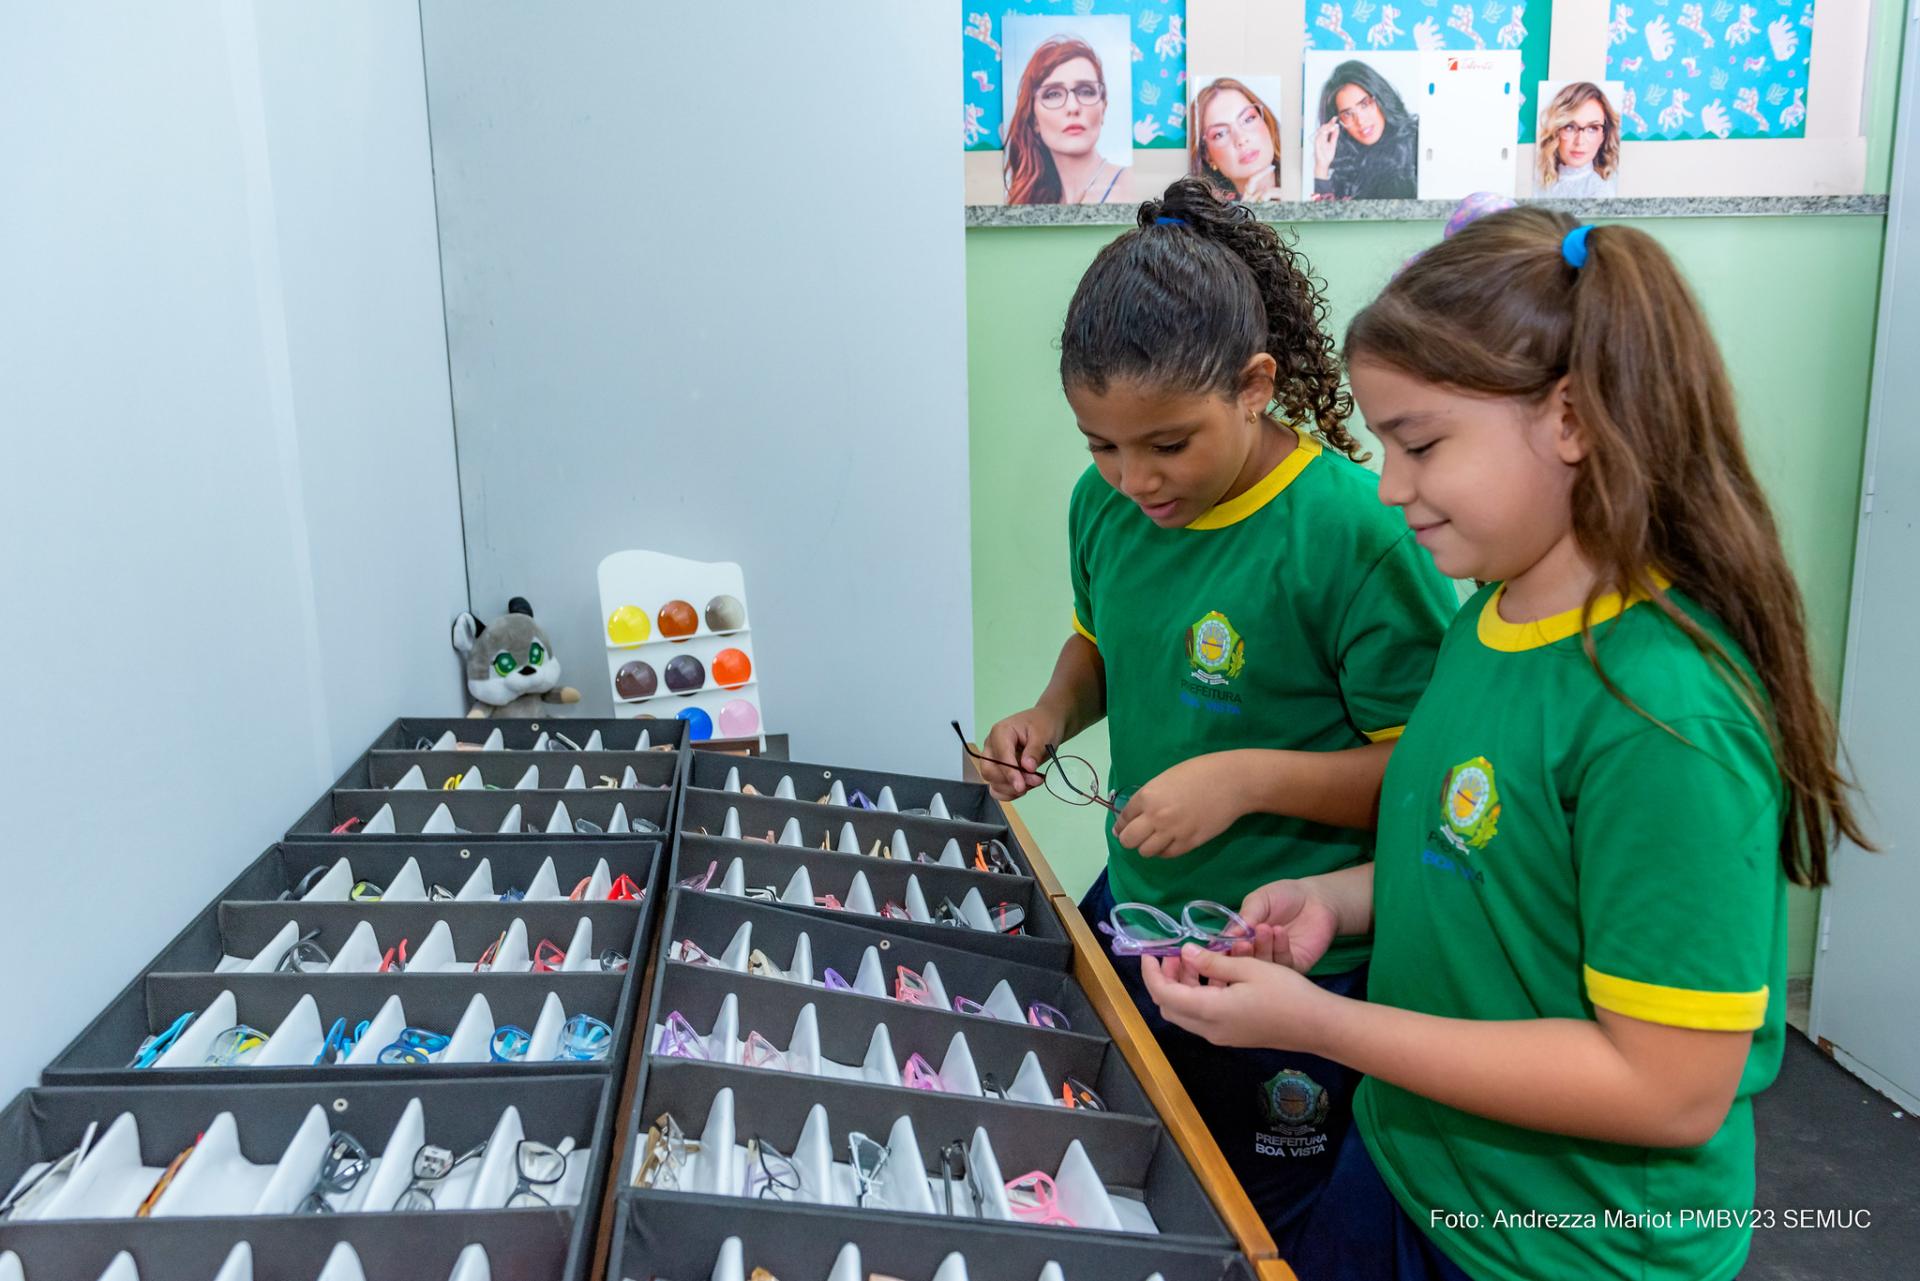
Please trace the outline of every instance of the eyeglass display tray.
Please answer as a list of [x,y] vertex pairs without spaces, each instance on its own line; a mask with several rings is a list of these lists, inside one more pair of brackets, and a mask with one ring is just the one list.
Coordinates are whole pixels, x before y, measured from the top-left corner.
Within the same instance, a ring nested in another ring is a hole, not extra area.
[[[872,1275],[914,1281],[1147,1281],[1156,1274],[1164,1281],[1253,1281],[1246,1258],[1224,1247],[1160,1241],[1147,1243],[1088,1232],[1007,1233],[997,1224],[868,1215],[851,1221],[837,1208],[763,1201],[720,1201],[663,1195],[627,1199],[616,1213],[607,1278],[616,1281],[745,1281],[755,1268],[765,1268],[781,1281],[864,1281]],[[964,1277],[948,1261],[955,1253],[963,1259]],[[846,1255],[850,1243],[858,1257]]]
[[[994,1220],[991,1226],[1009,1235],[1130,1237],[1139,1241],[1231,1246],[1231,1237],[1175,1146],[1155,1120],[1121,1115],[1093,1115],[1063,1108],[1014,1110],[985,1106],[980,1099],[930,1091],[881,1089],[858,1083],[769,1072],[650,1054],[635,1092],[638,1116],[648,1125],[670,1114],[687,1137],[712,1147],[712,1111],[730,1095],[731,1123],[722,1122],[723,1138],[738,1147],[755,1138],[771,1143],[782,1153],[795,1154],[815,1108],[824,1112],[829,1152],[845,1162],[850,1133],[861,1132],[878,1141],[897,1143],[904,1124],[910,1125],[921,1167],[936,1187],[940,1182],[941,1148],[954,1140],[970,1146],[983,1131],[1003,1179],[1030,1170],[1059,1171],[1077,1147],[1106,1189],[1142,1203],[1155,1229],[1044,1226],[1014,1219]],[[613,1176],[623,1180],[633,1197],[747,1202],[737,1189],[726,1192],[631,1188],[647,1142],[644,1129],[629,1134],[624,1160]],[[827,1206],[850,1224],[885,1218],[915,1222],[952,1218],[939,1212],[937,1191],[931,1211]]]
[[[398,791],[374,789],[335,789],[322,796],[287,832],[288,839],[354,842],[378,835],[383,840],[445,841],[566,840],[630,839],[665,833],[674,810],[671,788],[647,790],[514,791]],[[396,831],[381,833],[354,831],[336,833],[334,829],[354,819],[364,828],[385,808],[391,813]],[[617,805],[630,823],[643,819],[655,825],[656,832],[608,833]],[[568,820],[588,820],[602,830],[590,835],[579,833],[570,821],[553,824],[558,808],[564,806]],[[451,820],[454,831],[428,832],[423,830],[443,806]],[[507,833],[499,829],[518,810],[521,830]]]
[[[676,830],[689,834],[719,836],[736,824],[743,838],[798,840],[798,848],[837,853],[845,857],[875,858],[901,847],[912,856],[938,860],[950,845],[956,847],[966,869],[973,871],[977,845],[996,840],[1006,849],[1018,871],[995,874],[1031,876],[1030,867],[1003,824],[989,824],[856,809],[750,795],[709,791],[690,787],[682,794]],[[883,854],[873,853],[876,842]]]
[[[1004,982],[1019,1010],[1039,1001],[1057,1008],[1080,1035],[1107,1036],[1097,1014],[1063,967],[1048,966],[1032,955],[1019,962],[968,949],[971,933],[938,926],[938,936],[900,935],[876,926],[873,920],[834,912],[802,912],[785,906],[673,888],[665,903],[658,939],[657,985],[682,962],[667,959],[670,947],[689,938],[717,960],[739,950],[737,975],[752,982],[795,986],[796,990],[825,993],[820,987],[802,988],[781,979],[762,979],[745,973],[751,949],[762,950],[776,965],[790,969],[803,940],[816,978],[831,966],[852,982],[866,964],[879,964],[884,972],[886,990],[891,993],[899,965],[921,973],[935,969],[950,997],[963,995],[983,1002]],[[838,993],[847,999],[873,1003],[885,1015],[903,1002],[857,993]],[[982,1016],[951,1013],[954,1028],[967,1028],[989,1021]],[[1041,1028],[1048,1035],[1068,1035]],[[946,1017],[946,1010],[928,1011]]]
[[[712,792],[725,792],[731,775],[743,786],[752,786],[761,797],[773,798],[784,779],[791,782],[797,803],[814,807],[838,782],[849,797],[858,792],[877,803],[883,791],[890,791],[899,812],[926,808],[937,794],[942,799],[949,819],[1005,829],[1006,824],[999,806],[983,784],[873,770],[764,759],[748,759],[694,749],[686,786]],[[829,806],[825,812],[884,813],[846,806]]]
[[[444,735],[452,734],[455,741],[481,750],[497,731],[500,736],[498,750],[517,752],[537,750],[543,733],[551,740],[561,734],[586,750],[624,752],[669,747],[677,751],[688,746],[687,723],[676,718],[575,718],[555,716],[528,718],[456,718],[400,717],[380,732],[371,743],[370,750],[419,750],[420,742],[437,743]],[[648,749],[636,749],[642,732],[650,739]],[[598,747],[589,746],[589,739],[598,732],[602,741]]]
[[486,842],[390,840],[372,835],[347,844],[332,839],[283,841],[269,847],[215,898],[214,902],[275,901],[294,890],[309,872],[346,860],[354,878],[390,886],[411,861],[425,886],[461,887],[484,862],[496,889],[526,892],[551,863],[553,880],[563,894],[605,862],[611,879],[625,875],[644,888],[649,886],[663,863],[661,836],[573,843],[530,838]]
[[[604,1074],[625,1062],[640,966],[622,973],[470,974],[149,974],[129,985],[41,1074],[47,1085],[193,1083],[247,1085],[262,1083],[396,1079],[434,1081],[470,1076],[499,1077],[536,1072]],[[310,1064],[130,1068],[128,1064],[145,1037],[161,1032],[188,1010],[210,1017],[229,994],[233,1013],[229,1021],[272,1034],[305,998],[311,998],[322,1030],[343,1017],[349,1026],[380,1015],[390,998],[398,997],[407,1025],[452,1035],[479,996],[494,1024],[536,1029],[551,993],[565,1015],[588,1014],[609,1024],[613,1042],[605,1060],[391,1064]]]
[[[778,901],[780,907],[822,919],[848,919],[871,930],[1064,970],[1072,950],[1036,882],[1028,878],[986,875],[969,871],[889,859],[859,859],[831,852],[683,834],[676,839],[676,855],[665,884],[675,887],[717,865],[707,892],[717,894],[736,862],[741,867],[745,887],[771,887],[776,900],[793,885],[796,872],[804,868],[814,897],[831,894],[845,902],[857,876],[865,881],[876,913],[872,915],[810,903]],[[929,914],[947,898],[959,903],[976,891],[989,911],[1003,901],[1017,905],[1025,913],[1021,934],[1013,935],[959,926],[881,916],[878,912],[888,901],[907,906],[915,886]]]
[[441,1281],[450,1277],[470,1244],[485,1251],[492,1281],[585,1281],[588,1263],[575,1261],[569,1251],[576,1228],[569,1210],[551,1209],[285,1218],[241,1217],[145,1220],[135,1228],[106,1229],[98,1222],[0,1230],[0,1250],[17,1254],[25,1281],[99,1281],[121,1253],[128,1254],[138,1281],[215,1281],[238,1244],[249,1245],[253,1281],[315,1281],[342,1244],[352,1248],[366,1281]]
[[432,791],[457,790],[446,786],[449,780],[459,777],[468,790],[536,791],[606,790],[605,778],[623,782],[629,769],[635,777],[632,789],[674,787],[682,757],[674,752],[639,751],[552,752],[483,754],[467,751],[398,751],[374,750],[361,755],[333,785],[342,790],[395,790],[407,783],[415,770],[420,771],[410,784],[414,790]]

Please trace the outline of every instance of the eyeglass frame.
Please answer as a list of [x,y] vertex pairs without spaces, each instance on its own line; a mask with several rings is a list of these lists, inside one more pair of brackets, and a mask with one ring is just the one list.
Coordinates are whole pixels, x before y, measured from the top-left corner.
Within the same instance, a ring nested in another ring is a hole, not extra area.
[[[1371,94],[1363,91],[1363,97],[1350,107],[1335,112],[1334,119],[1346,129],[1357,128],[1358,114],[1372,108],[1379,108],[1378,100]],[[1384,117],[1384,108],[1380,112]]]
[[295,1207],[294,1214],[326,1214],[335,1212],[326,1195],[350,1193],[371,1167],[371,1156],[355,1136],[343,1130],[335,1130],[330,1135],[314,1180],[307,1194]]
[[[1054,82],[1043,84],[1036,89],[1034,97],[1036,107],[1051,111],[1063,110],[1066,106],[1068,97],[1074,98],[1083,107],[1089,107],[1106,100],[1107,88],[1104,81],[1075,81],[1071,86]],[[1053,95],[1058,95],[1059,101],[1050,103],[1046,100]]]
[[[534,1207],[520,1202],[523,1197],[530,1198],[540,1206],[552,1206],[552,1199],[538,1189],[556,1186],[565,1179],[571,1152],[571,1139],[564,1140],[557,1146],[523,1137],[516,1145],[515,1160],[516,1185],[505,1200],[502,1208],[513,1209]],[[550,1179],[536,1179],[529,1174],[527,1168],[527,1151],[530,1147],[550,1153],[559,1159],[560,1165],[558,1173]]]
[[[1030,775],[1040,778],[1047,791],[1064,803],[1077,805],[1096,804],[1108,810],[1117,817],[1122,813],[1125,803],[1119,790],[1104,797],[1099,794],[1100,785],[1098,772],[1091,762],[1077,755],[1059,753],[1051,743],[1043,749],[1043,759],[1037,769],[1029,770],[1021,765],[988,756],[976,750],[968,741],[957,720],[949,722],[961,742],[964,751],[971,759],[1008,769],[1023,777]],[[1058,773],[1061,783],[1077,800],[1062,796],[1053,789],[1050,782],[1053,766],[1070,761],[1085,767],[1094,784],[1094,791],[1089,792],[1075,785],[1063,769]]]

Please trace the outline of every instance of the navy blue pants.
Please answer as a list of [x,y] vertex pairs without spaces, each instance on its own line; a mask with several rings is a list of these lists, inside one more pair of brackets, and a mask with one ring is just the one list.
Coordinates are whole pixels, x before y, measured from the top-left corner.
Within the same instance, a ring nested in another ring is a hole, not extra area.
[[1380,1176],[1358,1129],[1350,1128],[1341,1147],[1331,1176],[1294,1238],[1291,1250],[1282,1253],[1301,1281],[1469,1281],[1468,1275],[1441,1252],[1400,1206]]
[[[1359,1075],[1339,1064],[1308,1054],[1274,1050],[1219,1047],[1166,1021],[1146,991],[1137,958],[1111,956],[1122,982],[1285,1258],[1290,1244],[1331,1173],[1338,1151],[1351,1123],[1351,1099]],[[1097,931],[1115,904],[1103,871],[1079,906],[1084,917]],[[1347,973],[1315,977],[1314,981],[1335,994],[1365,998],[1366,966]]]

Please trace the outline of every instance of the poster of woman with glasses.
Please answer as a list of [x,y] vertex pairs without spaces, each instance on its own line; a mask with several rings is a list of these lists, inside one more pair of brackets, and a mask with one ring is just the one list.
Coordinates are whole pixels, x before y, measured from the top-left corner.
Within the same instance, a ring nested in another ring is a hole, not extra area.
[[1009,204],[1093,204],[1134,200],[1127,175],[1131,158],[1132,48],[1129,19],[1122,14],[1073,18],[1008,14],[1003,20],[1003,64],[1006,77],[1003,174]]
[[1535,195],[1562,200],[1615,197],[1620,160],[1622,83],[1618,82],[1543,82],[1540,91],[1538,150],[1535,177]]
[[1414,199],[1418,189],[1419,119],[1404,103],[1416,99],[1420,54],[1408,52],[1351,56],[1342,52],[1310,51],[1305,56],[1303,79],[1307,95],[1303,111],[1303,184],[1315,199]]
[[1207,180],[1224,200],[1281,200],[1281,154],[1279,121],[1271,103],[1279,102],[1282,85],[1280,76],[1208,77],[1189,76],[1189,86],[1196,86],[1187,116],[1190,174]]

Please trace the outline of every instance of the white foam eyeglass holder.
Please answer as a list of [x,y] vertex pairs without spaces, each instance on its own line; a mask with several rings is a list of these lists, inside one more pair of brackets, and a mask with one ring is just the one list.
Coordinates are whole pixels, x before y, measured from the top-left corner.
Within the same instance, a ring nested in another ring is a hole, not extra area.
[[[366,1281],[366,1274],[357,1254],[348,1242],[337,1243],[315,1281]],[[491,1281],[490,1262],[483,1246],[474,1244],[464,1247],[447,1281]],[[236,1244],[212,1281],[254,1281],[252,1245],[244,1241]],[[116,1255],[98,1281],[141,1281],[134,1258],[124,1251]],[[30,1281],[16,1254],[10,1251],[0,1254],[0,1281]]]
[[[864,808],[852,806],[843,783],[836,779],[831,784],[827,794],[820,798],[806,798],[818,803],[848,808]],[[891,787],[883,785],[876,797],[872,798],[872,812],[898,813],[902,812]],[[951,820],[952,816],[942,794],[936,791],[932,796],[926,810],[926,816],[942,820]],[[791,776],[782,776],[772,795],[774,799],[792,801],[798,799]],[[723,786],[724,792],[739,794],[744,792],[738,767],[731,767]]]
[[[816,971],[810,934],[800,932],[786,966],[774,971],[752,969],[753,938],[751,921],[741,923],[727,946],[718,954],[709,954],[717,965],[744,974],[825,988],[825,979]],[[983,1016],[957,1012],[936,964],[930,961],[918,971],[930,992],[925,1007],[953,1014],[956,1018],[987,1017],[1006,1022],[1027,1024],[1026,1008],[1007,980],[1000,980],[983,1003]],[[876,945],[867,945],[850,985],[854,993],[891,1000],[895,999],[887,968]],[[669,947],[668,960],[692,963],[679,939]],[[1037,1033],[1054,1034],[1056,1030],[1035,1027]]]
[[[531,749],[536,751],[557,750],[577,750],[585,752],[620,751],[675,750],[672,742],[656,746],[652,743],[650,731],[642,727],[631,747],[611,746],[606,743],[600,730],[593,730],[585,740],[576,743],[561,731],[541,733]],[[437,752],[462,750],[505,751],[504,736],[500,728],[495,728],[481,741],[476,743],[459,740],[453,731],[446,731],[422,749]]]
[[[239,1129],[232,1112],[216,1115],[149,1213],[155,1218],[292,1214],[313,1189],[332,1134],[327,1112],[315,1104],[278,1160],[260,1165],[243,1157]],[[58,1192],[22,1214],[32,1221],[132,1218],[166,1168],[143,1163],[138,1123],[132,1113],[120,1113],[86,1152]],[[460,1165],[432,1190],[435,1210],[503,1208],[518,1186],[517,1147],[526,1135],[518,1109],[509,1105],[502,1113],[480,1158]],[[420,1098],[410,1101],[390,1134],[351,1190],[327,1198],[336,1212],[382,1212],[391,1210],[412,1182],[413,1156],[430,1140]],[[558,1182],[538,1189],[554,1207],[579,1204],[592,1150],[575,1148],[572,1137],[555,1137],[552,1144],[567,1155],[567,1170]],[[38,1165],[25,1173],[28,1179],[39,1172]]]
[[[783,1200],[873,1210],[930,1214],[947,1214],[941,1175],[928,1175],[910,1116],[899,1116],[883,1142],[888,1154],[863,1203],[845,1142],[834,1144],[834,1129],[824,1105],[814,1104],[789,1155],[799,1183]],[[752,1160],[734,1122],[735,1102],[731,1087],[715,1093],[701,1133],[667,1183],[652,1182],[654,1190],[746,1197]],[[1157,1234],[1157,1227],[1143,1202],[1113,1194],[1103,1182],[1078,1138],[1071,1141],[1052,1176],[1058,1207],[1077,1228]],[[1006,1178],[985,1128],[977,1127],[968,1146],[968,1168],[983,1197],[977,1218],[1023,1223],[1013,1212],[1004,1188]],[[954,1217],[976,1218],[972,1194],[962,1195],[957,1188],[952,1210]],[[634,1154],[629,1180],[637,1179],[645,1154],[643,1142]]]
[[[884,846],[877,839],[864,849],[850,821],[843,824],[831,847],[834,853],[884,858],[907,863],[926,863],[952,869],[975,870],[957,838],[948,838],[937,857],[923,858],[913,850],[911,842],[902,830],[896,828]],[[805,839],[798,818],[789,818],[772,842],[776,846],[805,849],[828,848],[824,845],[809,845]],[[723,839],[740,840],[745,839],[760,840],[764,838],[744,836],[738,811],[730,806],[723,820],[722,829],[717,835]]]
[[[447,921],[437,921],[417,948],[410,948],[404,974],[473,973],[480,956],[457,957]],[[361,920],[323,972],[329,975],[379,973],[384,954],[370,921]],[[302,937],[298,922],[289,920],[270,942],[251,957],[224,956],[216,966],[215,973],[273,973],[280,958]],[[532,971],[533,957],[524,920],[513,919],[490,965],[490,973],[526,973]],[[581,917],[565,944],[565,958],[557,968],[558,972],[601,972],[590,918]]]
[[[460,791],[487,790],[489,785],[480,765],[476,764],[463,771],[455,787],[445,788],[429,783],[422,767],[416,763],[387,790],[453,790]],[[583,767],[575,764],[558,790],[608,790],[609,785],[597,778],[590,782]],[[495,787],[511,791],[541,790],[540,770],[538,764],[530,764],[513,784],[495,783]],[[632,766],[626,766],[614,785],[621,790],[659,790],[653,786],[641,784]],[[510,770],[495,768],[496,780],[513,776]]]
[[[558,801],[544,829],[528,832],[521,803],[513,804],[497,828],[497,834],[578,835],[573,817],[564,801]],[[361,836],[401,834],[391,806],[383,803],[371,818],[344,834]],[[441,835],[466,834],[457,825],[448,806],[444,803],[437,805],[416,833],[411,832],[403,834]],[[617,802],[602,832],[612,835],[632,833],[636,830],[623,802]]]
[[[263,1043],[238,1066],[313,1066],[326,1044],[326,1032],[313,995],[303,995]],[[238,1023],[236,1000],[230,991],[223,991],[183,1029],[182,1033],[147,1071],[203,1070],[212,1040]],[[492,1064],[491,1045],[497,1027],[484,994],[475,993],[450,1037],[446,1047],[429,1055],[429,1062],[443,1064]],[[380,1050],[392,1043],[409,1022],[399,995],[389,996],[340,1066],[375,1064]],[[547,993],[524,1056],[513,1063],[532,1064],[561,1061],[559,1055],[562,1033],[569,1016],[556,992]]]
[[[408,858],[377,900],[359,900],[364,906],[426,901],[431,897],[416,859]],[[341,857],[297,902],[350,902],[352,888],[357,882],[350,860]],[[482,857],[454,897],[454,902],[496,902],[502,896],[494,878],[490,860]],[[557,901],[569,899],[571,887],[561,887],[551,858],[544,859],[522,896],[525,901]],[[612,891],[613,879],[606,861],[599,859],[581,901],[604,901]]]
[[[802,1008],[776,1061],[753,1065],[802,1074],[897,1087],[904,1086],[903,1073],[889,1027],[883,1022],[874,1029],[865,1058],[860,1064],[843,1064],[821,1055],[817,1009],[811,1001]],[[710,1030],[697,1038],[698,1044],[684,1057],[736,1066],[744,1065],[746,1035],[741,1029],[737,996],[727,994]],[[964,1030],[955,1032],[935,1074],[943,1093],[987,1098]],[[1036,1054],[1029,1050],[1006,1093],[1007,1100],[1065,1107],[1065,1101],[1052,1091]],[[652,1028],[651,1052],[667,1056],[670,1038],[661,1024]]]
[[[739,1237],[730,1237],[723,1242],[708,1281],[747,1281],[749,1273],[746,1267],[743,1243]],[[870,1270],[864,1266],[858,1245],[848,1241],[842,1247],[824,1281],[866,1281]],[[930,1281],[969,1281],[968,1261],[962,1253],[954,1252],[947,1255],[935,1271]],[[1037,1281],[1069,1281],[1059,1263],[1048,1261],[1038,1275]],[[1162,1274],[1155,1272],[1139,1281],[1163,1281]],[[1116,1278],[1108,1276],[1101,1281],[1133,1281],[1133,1278]],[[785,1281],[806,1281],[802,1278],[788,1277]]]
[[[880,911],[864,872],[855,871],[846,889],[837,897],[843,911],[857,915],[878,916]],[[966,928],[989,933],[997,933],[983,896],[976,886],[968,890],[958,905]],[[811,907],[819,906],[809,871],[804,866],[796,868],[776,900],[784,904]],[[909,875],[902,905],[911,921],[930,924],[935,922],[917,875]],[[706,892],[745,898],[747,888],[743,861],[735,857],[729,864],[719,883],[706,886]]]

